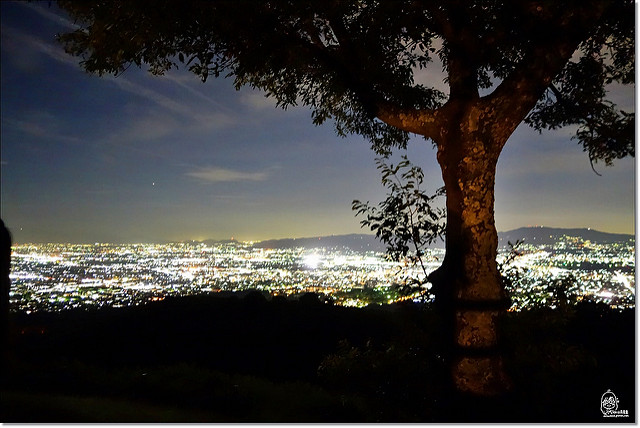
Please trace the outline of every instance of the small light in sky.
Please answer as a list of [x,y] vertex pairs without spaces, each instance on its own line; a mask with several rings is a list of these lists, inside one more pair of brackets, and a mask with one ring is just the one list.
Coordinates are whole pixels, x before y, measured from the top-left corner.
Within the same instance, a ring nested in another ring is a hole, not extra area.
[[154,183],[153,181],[152,186],[155,186],[155,182]]

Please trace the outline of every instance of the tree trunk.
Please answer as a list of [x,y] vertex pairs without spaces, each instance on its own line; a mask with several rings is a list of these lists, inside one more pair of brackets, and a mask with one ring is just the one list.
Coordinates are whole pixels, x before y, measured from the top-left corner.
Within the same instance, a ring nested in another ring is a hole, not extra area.
[[503,142],[498,142],[488,133],[478,132],[473,120],[451,121],[457,124],[442,133],[443,138],[438,143],[438,161],[441,167],[446,191],[447,203],[446,253],[442,266],[430,276],[436,298],[436,304],[442,309],[451,342],[451,374],[455,388],[459,391],[485,396],[500,394],[510,388],[510,382],[505,374],[499,349],[498,320],[508,307],[508,299],[503,286],[496,262],[498,239],[494,219],[494,189],[496,165]]

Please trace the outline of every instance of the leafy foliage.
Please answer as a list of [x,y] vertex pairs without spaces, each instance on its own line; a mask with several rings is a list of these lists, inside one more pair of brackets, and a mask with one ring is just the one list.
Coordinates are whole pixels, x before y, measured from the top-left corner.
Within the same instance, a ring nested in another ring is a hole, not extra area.
[[603,16],[601,25],[594,31],[591,37],[582,41],[578,50],[556,78],[536,107],[526,120],[535,130],[553,129],[569,125],[578,125],[574,138],[581,142],[592,163],[601,159],[607,165],[611,165],[613,160],[635,155],[635,116],[633,112],[624,111],[605,98],[612,84],[623,85],[633,85],[635,69],[635,41],[633,29],[635,26],[634,17],[623,7],[610,8]]
[[[339,135],[359,134],[370,140],[375,151],[387,156],[394,147],[404,147],[408,140],[408,128],[379,119],[381,108],[397,112],[418,112],[443,109],[448,95],[417,80],[419,71],[442,63],[450,87],[449,100],[478,97],[478,89],[488,89],[525,76],[535,85],[543,85],[539,101],[526,121],[538,130],[578,124],[576,136],[593,161],[602,160],[607,164],[622,156],[634,155],[633,139],[634,116],[605,100],[607,84],[633,85],[635,68],[634,39],[634,4],[633,0],[509,1],[487,0],[467,2],[444,0],[425,2],[412,0],[364,2],[357,0],[292,2],[283,0],[260,2],[249,0],[188,1],[145,1],[115,0],[110,2],[62,0],[58,2],[82,27],[58,37],[68,53],[79,57],[87,72],[120,74],[130,66],[146,64],[152,74],[162,74],[173,68],[184,67],[205,81],[210,76],[232,77],[237,88],[245,85],[263,90],[284,108],[302,103],[311,107],[314,124],[332,120]],[[550,82],[536,74],[558,52],[578,46],[578,52]],[[435,139],[434,132],[424,137]]]
[[373,118],[370,93],[384,92],[403,103],[408,95],[415,106],[434,107],[442,102],[443,96],[439,91],[416,85],[408,92],[408,86],[413,83],[412,67],[424,67],[430,60],[420,49],[432,45],[429,40],[413,41],[403,22],[407,17],[393,13],[396,5],[365,5],[360,2],[262,2],[234,0],[209,2],[177,1],[145,2],[138,1],[90,2],[58,1],[59,5],[70,13],[84,28],[58,36],[67,52],[82,58],[82,66],[90,73],[121,73],[131,65],[147,64],[151,73],[162,74],[173,68],[184,67],[206,81],[209,76],[233,77],[236,88],[246,85],[263,90],[283,108],[301,103],[311,106],[313,123],[320,124],[331,118],[339,135],[358,133],[369,139],[381,153],[395,145],[404,146],[408,138],[407,133]]
[[424,421],[425,415],[434,413],[434,403],[442,391],[446,369],[429,347],[429,340],[421,336],[422,341],[420,345],[398,341],[383,344],[370,340],[363,346],[355,346],[345,339],[338,343],[337,352],[324,357],[318,368],[318,377],[324,386],[332,390],[359,397],[369,406],[363,409],[374,422],[410,421],[415,422]]
[[[519,239],[514,243],[508,240],[508,245],[509,249],[503,261],[498,264],[498,270],[502,279],[505,289],[510,296],[512,303],[517,294],[519,286],[526,273],[525,268],[518,267],[514,265],[515,260],[524,254],[520,249],[524,241]],[[519,302],[515,302],[518,306]]]
[[437,200],[445,194],[444,188],[440,188],[432,195],[428,195],[421,188],[424,176],[421,168],[412,164],[405,155],[397,165],[387,164],[383,158],[376,159],[377,167],[382,173],[381,184],[388,189],[387,198],[376,206],[356,200],[353,201],[352,208],[358,215],[367,216],[360,223],[362,227],[369,227],[387,247],[387,256],[392,260],[397,262],[404,261],[409,267],[420,266],[424,278],[405,278],[404,285],[410,290],[425,283],[428,273],[424,264],[425,249],[429,245],[444,237],[446,213],[445,209],[436,205]]

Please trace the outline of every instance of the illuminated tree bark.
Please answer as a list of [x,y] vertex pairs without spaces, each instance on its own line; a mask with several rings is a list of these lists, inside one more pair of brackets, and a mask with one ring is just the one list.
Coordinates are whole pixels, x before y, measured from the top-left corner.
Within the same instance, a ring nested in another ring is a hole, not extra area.
[[438,157],[446,190],[447,201],[446,255],[441,267],[430,276],[439,304],[450,318],[446,321],[452,334],[452,378],[456,388],[461,391],[482,395],[500,394],[509,388],[509,381],[503,369],[501,357],[497,351],[499,341],[496,322],[508,306],[507,299],[496,262],[498,239],[494,221],[494,186],[497,160],[503,143],[496,143],[495,139],[478,129],[477,123],[469,117],[464,125],[442,132],[446,135],[438,146]]
[[526,68],[517,69],[488,96],[479,97],[476,66],[468,53],[467,41],[461,40],[459,46],[466,46],[457,51],[455,43],[450,51],[447,64],[450,92],[449,100],[438,110],[404,111],[382,108],[377,115],[385,122],[401,129],[422,135],[433,140],[438,148],[437,156],[445,186],[447,201],[446,254],[442,266],[429,276],[438,305],[446,318],[445,325],[452,340],[451,371],[453,384],[460,391],[485,396],[500,394],[511,388],[499,353],[498,320],[508,307],[508,299],[498,272],[496,259],[498,240],[494,217],[494,190],[497,162],[502,149],[513,132],[533,107],[576,48],[579,40],[569,37],[551,44],[538,46],[535,50],[546,50],[546,55],[536,52]]

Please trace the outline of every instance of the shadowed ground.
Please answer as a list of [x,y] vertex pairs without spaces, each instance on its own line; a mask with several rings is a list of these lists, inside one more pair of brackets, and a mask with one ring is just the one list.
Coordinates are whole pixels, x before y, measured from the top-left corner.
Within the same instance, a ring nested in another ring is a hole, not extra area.
[[[634,311],[614,312],[600,305],[584,304],[569,312],[542,310],[508,314],[503,330],[505,359],[516,388],[509,394],[496,399],[480,400],[458,395],[448,389],[446,366],[437,351],[438,323],[433,311],[410,304],[355,309],[326,305],[309,296],[301,301],[267,300],[256,292],[241,299],[204,296],[171,299],[141,307],[13,316],[9,373],[2,390],[2,422],[454,422],[506,421],[516,422],[635,422],[635,330]],[[619,408],[629,410],[630,417],[604,420],[599,406],[601,395],[610,388],[620,400]]]

